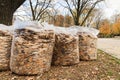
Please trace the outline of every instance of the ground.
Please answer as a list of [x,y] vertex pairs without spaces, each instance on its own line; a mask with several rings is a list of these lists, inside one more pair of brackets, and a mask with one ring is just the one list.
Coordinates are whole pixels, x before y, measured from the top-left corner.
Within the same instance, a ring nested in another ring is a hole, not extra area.
[[102,50],[115,57],[119,59],[120,59],[120,38],[99,38],[98,41],[98,48]]
[[44,75],[34,76],[19,76],[9,71],[6,71],[0,72],[0,80],[120,80],[120,60],[110,56],[110,55],[107,54],[102,51],[98,50],[98,59],[95,61],[81,61],[79,64],[71,66],[52,66],[50,71],[43,74]]

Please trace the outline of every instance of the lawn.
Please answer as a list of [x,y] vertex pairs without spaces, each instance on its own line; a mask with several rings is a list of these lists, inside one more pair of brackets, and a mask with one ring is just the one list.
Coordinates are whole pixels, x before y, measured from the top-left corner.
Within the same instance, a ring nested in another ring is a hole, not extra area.
[[19,76],[9,71],[6,71],[0,72],[0,80],[120,80],[120,60],[117,59],[111,56],[100,50],[98,50],[98,59],[95,61],[81,61],[79,64],[71,66],[52,66],[50,71],[43,74],[44,75],[34,76]]

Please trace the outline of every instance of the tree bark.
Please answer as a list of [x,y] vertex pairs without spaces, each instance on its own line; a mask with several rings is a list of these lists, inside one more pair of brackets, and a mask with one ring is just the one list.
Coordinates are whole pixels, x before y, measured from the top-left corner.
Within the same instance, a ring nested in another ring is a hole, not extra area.
[[16,10],[25,0],[0,0],[0,24],[12,25],[12,23],[13,15]]
[[78,18],[78,20],[74,20],[74,24],[78,26],[80,25],[79,20]]
[[5,8],[2,8],[0,11],[0,24],[2,24],[11,25],[12,23],[13,12],[9,12],[9,10]]

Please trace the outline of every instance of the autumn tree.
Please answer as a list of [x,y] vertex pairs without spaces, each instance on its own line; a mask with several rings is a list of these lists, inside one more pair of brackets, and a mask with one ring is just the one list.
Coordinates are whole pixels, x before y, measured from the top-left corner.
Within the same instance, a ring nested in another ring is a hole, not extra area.
[[111,17],[113,18],[109,20],[107,19],[101,20],[100,23],[100,29],[99,27],[100,32],[100,36],[107,37],[109,37],[120,36],[120,15],[118,14],[116,14]]
[[73,25],[73,20],[71,16],[67,15],[65,15],[64,22],[64,27],[68,27]]
[[58,13],[55,17],[54,15],[54,18],[50,17],[50,19],[48,23],[51,24],[55,25],[55,26],[68,27],[72,26],[73,24],[73,20],[71,16],[67,15],[64,16],[60,14],[58,16]]
[[112,33],[112,26],[109,20],[105,19],[106,20],[103,20],[99,29],[100,30],[100,34],[104,36],[102,37],[109,37]]
[[62,15],[57,15],[56,18],[54,25],[56,26],[60,26],[63,27],[64,25],[64,16]]
[[21,5],[22,5],[25,0],[0,0],[0,23],[2,24],[11,25],[12,23],[13,15],[17,8]]
[[[75,26],[76,25],[82,25],[80,26],[84,25],[85,22],[93,10],[96,6],[96,5],[102,1],[105,1],[103,0],[63,0],[66,2],[67,6],[63,6],[69,10],[73,18]],[[86,14],[84,18],[80,24],[80,18],[83,14],[83,13],[85,10],[85,9],[89,9],[87,10],[86,10]],[[74,10],[76,11],[73,11]]]
[[114,21],[112,28],[114,36],[115,35],[120,35],[120,16],[117,17],[119,18],[116,18],[115,23]]

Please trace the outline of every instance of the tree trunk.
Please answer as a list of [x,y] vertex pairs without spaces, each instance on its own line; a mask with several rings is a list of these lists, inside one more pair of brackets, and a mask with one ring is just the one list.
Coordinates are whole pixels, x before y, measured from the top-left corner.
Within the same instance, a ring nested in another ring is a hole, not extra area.
[[8,25],[12,25],[12,21],[13,15],[10,14],[9,16],[9,12],[8,14],[4,14],[0,15],[1,16],[0,19],[0,23]]
[[13,15],[16,10],[25,0],[0,0],[0,24],[12,25],[12,23]]
[[74,20],[74,24],[78,26],[80,25],[79,20],[79,18],[76,18],[76,20]]
[[12,25],[13,11],[12,13],[11,9],[4,7],[2,9],[1,7],[0,14],[0,23],[8,25]]

